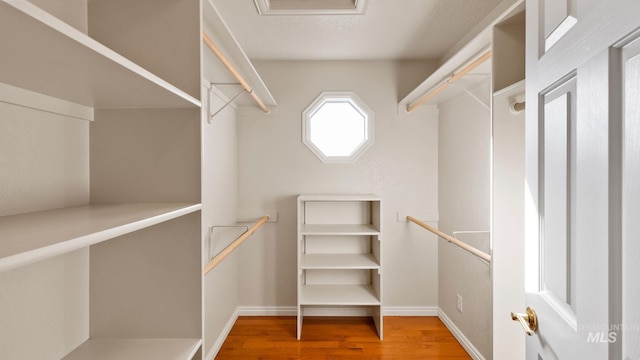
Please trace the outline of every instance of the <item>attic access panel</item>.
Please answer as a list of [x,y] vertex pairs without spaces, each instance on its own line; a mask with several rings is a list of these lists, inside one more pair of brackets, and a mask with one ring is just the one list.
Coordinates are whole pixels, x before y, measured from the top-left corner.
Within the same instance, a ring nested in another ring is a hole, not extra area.
[[254,0],[259,14],[263,15],[336,15],[349,14],[351,15],[364,14],[366,0]]

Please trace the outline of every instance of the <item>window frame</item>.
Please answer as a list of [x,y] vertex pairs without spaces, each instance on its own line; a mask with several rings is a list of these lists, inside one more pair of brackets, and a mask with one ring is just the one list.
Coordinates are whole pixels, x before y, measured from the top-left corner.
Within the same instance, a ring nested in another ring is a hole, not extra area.
[[[374,140],[374,113],[353,91],[323,91],[302,111],[302,142],[324,163],[352,163],[356,161],[361,154],[373,144]],[[317,146],[311,141],[311,129],[310,122],[314,114],[327,102],[343,102],[348,103],[358,112],[364,117],[365,125],[365,134],[366,138],[347,156],[328,156]]]

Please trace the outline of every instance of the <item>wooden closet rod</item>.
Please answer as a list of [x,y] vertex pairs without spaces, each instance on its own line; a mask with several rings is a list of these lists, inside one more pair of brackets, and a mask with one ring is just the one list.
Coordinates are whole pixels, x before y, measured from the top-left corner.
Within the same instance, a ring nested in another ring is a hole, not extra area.
[[269,215],[264,215],[259,221],[246,231],[243,233],[230,244],[226,247],[219,253],[211,259],[211,260],[204,268],[203,272],[205,275],[214,268],[221,262],[250,236],[260,227],[270,219]]
[[202,37],[204,41],[211,50],[220,60],[223,64],[229,71],[237,80],[240,84],[252,97],[258,105],[267,115],[270,111],[269,109],[262,101],[245,80],[241,75],[229,61],[206,33],[202,31]]
[[444,239],[451,243],[458,246],[467,251],[487,261],[487,262],[491,262],[491,256],[465,243],[442,232],[435,228],[430,226],[423,222],[411,216],[407,216],[407,220],[411,221],[420,226]]
[[474,69],[487,60],[492,57],[492,52],[493,51],[489,50],[478,58],[462,69],[458,72],[453,74],[443,83],[413,103],[407,105],[407,112],[411,112],[425,103],[448,87],[448,85],[452,84]]

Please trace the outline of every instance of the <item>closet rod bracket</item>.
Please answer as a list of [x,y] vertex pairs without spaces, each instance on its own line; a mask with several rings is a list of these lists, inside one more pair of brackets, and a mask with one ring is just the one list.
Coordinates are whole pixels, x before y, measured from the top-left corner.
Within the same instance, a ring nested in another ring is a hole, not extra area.
[[454,85],[460,88],[467,94],[475,100],[481,105],[488,110],[491,111],[491,109],[489,105],[488,105],[464,86],[458,83],[455,83],[447,81],[448,85]]
[[[244,93],[246,92],[250,94],[254,91],[253,90],[252,88],[251,91],[247,91],[247,90],[243,88],[243,89],[227,102],[221,107],[212,114],[211,113],[208,119],[208,123],[210,124],[212,119],[219,113],[223,110],[233,102],[240,96]],[[217,84],[211,83],[211,85],[215,85]],[[240,84],[235,84],[238,85]]]

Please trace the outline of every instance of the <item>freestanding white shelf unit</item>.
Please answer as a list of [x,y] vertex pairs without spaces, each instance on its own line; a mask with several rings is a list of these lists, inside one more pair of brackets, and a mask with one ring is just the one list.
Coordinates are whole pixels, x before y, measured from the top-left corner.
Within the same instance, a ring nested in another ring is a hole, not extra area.
[[297,317],[297,339],[301,338],[304,314],[333,315],[345,314],[345,310],[366,310],[366,314],[372,315],[381,340],[383,336],[382,293],[381,199],[375,195],[299,195],[297,204],[298,223],[298,294]]

